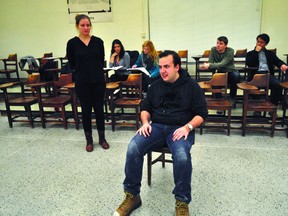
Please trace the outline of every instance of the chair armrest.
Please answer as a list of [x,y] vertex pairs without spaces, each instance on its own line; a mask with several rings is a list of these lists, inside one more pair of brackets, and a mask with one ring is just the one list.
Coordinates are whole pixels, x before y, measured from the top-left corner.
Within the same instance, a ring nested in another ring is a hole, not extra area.
[[107,83],[106,84],[106,89],[117,89],[119,87],[120,83],[121,82],[109,82]]
[[239,88],[243,90],[257,90],[258,88],[256,86],[247,84],[248,83],[239,83],[237,84],[238,88]]
[[63,88],[72,89],[76,88],[75,87],[75,83],[70,83],[68,84],[63,86]]
[[212,87],[211,86],[207,84],[203,81],[204,82],[198,82],[199,85],[201,89],[211,89]]
[[41,83],[28,84],[26,85],[32,88],[39,88],[44,87],[52,84],[51,83],[53,84],[53,82],[40,82]]
[[288,89],[288,81],[286,82],[280,83],[280,84],[283,88]]
[[0,89],[6,89],[13,86],[15,84],[11,83],[5,83],[0,85]]

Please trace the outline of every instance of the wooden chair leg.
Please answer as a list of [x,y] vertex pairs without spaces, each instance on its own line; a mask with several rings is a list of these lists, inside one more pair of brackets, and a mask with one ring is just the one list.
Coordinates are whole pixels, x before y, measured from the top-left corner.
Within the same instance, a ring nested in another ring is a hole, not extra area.
[[41,120],[42,128],[46,128],[45,119],[44,111],[42,106],[40,105],[39,104],[39,108],[40,116]]
[[140,111],[139,107],[138,107],[136,108],[135,109],[136,114],[135,112],[136,116],[136,127],[137,131],[139,128],[140,122],[139,124],[140,120],[140,113],[139,115]]
[[228,109],[227,124],[227,135],[230,136],[231,121],[231,109],[232,108]]
[[65,105],[64,105],[62,106],[61,107],[61,114],[63,122],[64,129],[67,129],[67,120],[65,108]]
[[276,109],[273,113],[272,118],[271,133],[271,135],[269,136],[274,137],[275,126],[276,118],[276,111],[277,111]]
[[28,106],[25,106],[25,110],[27,114],[26,114],[28,118],[31,128],[34,128],[34,124],[33,117],[30,105],[26,105]]
[[147,153],[147,173],[148,171],[147,176],[148,186],[151,186],[152,168],[152,153],[151,151]]
[[111,122],[112,126],[111,124],[113,133],[115,130],[115,115],[114,110],[115,112],[114,108],[115,109],[112,105],[111,108]]
[[165,168],[165,160],[166,160],[165,156],[165,152],[160,153],[163,154],[161,156],[162,164],[162,168]]

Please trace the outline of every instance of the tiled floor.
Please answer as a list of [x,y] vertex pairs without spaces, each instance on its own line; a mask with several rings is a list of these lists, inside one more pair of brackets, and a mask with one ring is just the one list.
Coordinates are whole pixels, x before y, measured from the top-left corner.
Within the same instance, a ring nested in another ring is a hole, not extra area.
[[[103,150],[98,144],[92,153],[85,152],[84,148],[85,142],[82,130],[77,131],[70,125],[68,130],[63,130],[62,125],[54,126],[48,124],[46,129],[42,129],[39,123],[33,130],[26,124],[15,123],[12,129],[8,128],[7,116],[0,117],[0,215],[27,216],[35,215],[44,216],[58,215],[111,216],[123,198],[122,182],[124,177],[124,167],[126,148],[129,141],[135,132],[133,128],[117,128],[114,133],[107,124],[106,133],[107,139],[112,147],[108,150]],[[274,138],[270,138],[269,133],[249,133],[243,138],[240,131],[234,130],[229,137],[220,132],[205,131],[201,136],[197,128],[196,143],[192,149],[193,165],[193,201],[189,204],[191,216],[239,216],[243,215],[256,216],[283,216],[288,215],[288,141],[284,132],[277,131]],[[160,164],[153,165],[152,186],[147,186],[147,171],[145,162],[143,172],[142,192],[141,194],[143,203],[141,207],[133,212],[132,215],[147,216],[163,216],[174,215],[174,205],[175,201],[172,194],[173,184],[173,173],[171,163],[163,169]],[[97,141],[96,131],[94,131],[94,140]]]

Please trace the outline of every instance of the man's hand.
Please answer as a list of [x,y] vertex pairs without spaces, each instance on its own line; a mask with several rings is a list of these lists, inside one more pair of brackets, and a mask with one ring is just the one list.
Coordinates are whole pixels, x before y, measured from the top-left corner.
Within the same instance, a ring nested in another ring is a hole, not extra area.
[[143,135],[144,137],[149,136],[150,136],[151,131],[152,133],[152,128],[150,124],[148,123],[144,124],[143,124],[141,128],[137,130],[136,134],[138,133],[139,135]]
[[209,63],[205,63],[199,67],[202,69],[209,69],[210,65]]
[[173,136],[173,141],[180,140],[184,135],[184,140],[186,140],[190,131],[190,130],[187,125],[184,126],[179,128],[174,131]]
[[288,66],[284,64],[282,64],[280,68],[282,72],[283,71],[287,71],[288,70]]
[[256,46],[255,48],[255,52],[256,51],[258,52],[262,50],[262,47],[260,46]]

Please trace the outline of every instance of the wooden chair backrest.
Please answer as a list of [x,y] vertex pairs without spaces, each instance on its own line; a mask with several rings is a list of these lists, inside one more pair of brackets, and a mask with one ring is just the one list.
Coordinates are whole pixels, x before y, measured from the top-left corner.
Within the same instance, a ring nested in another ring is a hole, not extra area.
[[214,73],[209,81],[205,81],[204,83],[211,86],[212,88],[207,90],[208,92],[217,93],[223,93],[225,98],[227,95],[228,75],[227,71],[226,73]]
[[124,81],[120,82],[119,87],[120,85],[120,95],[123,97],[129,97],[138,98],[142,98],[142,74],[129,74],[129,75],[126,81]]
[[203,54],[202,53],[202,58],[209,58],[209,57],[211,50],[205,50]]
[[178,53],[179,57],[182,58],[188,58],[188,50],[179,50]]
[[247,49],[240,49],[238,50],[237,50],[234,56],[236,58],[245,58],[247,54]]
[[269,88],[269,84],[270,74],[266,73],[268,74],[255,74],[253,78],[250,82],[247,82],[247,84],[255,86],[259,89],[256,90],[251,90],[250,93],[251,94],[265,95],[265,99],[268,99]]

